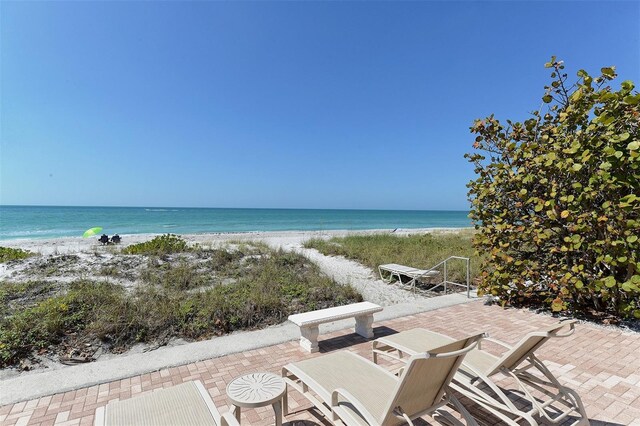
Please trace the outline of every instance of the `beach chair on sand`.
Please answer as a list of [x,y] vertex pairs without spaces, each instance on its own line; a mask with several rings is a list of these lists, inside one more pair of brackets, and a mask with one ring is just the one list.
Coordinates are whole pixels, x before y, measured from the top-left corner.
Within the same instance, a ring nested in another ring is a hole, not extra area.
[[158,389],[146,394],[120,401],[112,401],[105,406],[97,408],[95,418],[95,426],[123,426],[127,425],[146,426],[178,426],[182,425],[233,426],[240,426],[234,416],[229,413],[220,414],[203,385],[201,381],[190,381],[168,388]]
[[[578,394],[573,390],[561,385],[541,360],[534,355],[534,351],[553,338],[566,337],[574,333],[576,320],[558,323],[542,330],[528,334],[513,347],[494,339],[485,339],[501,346],[506,350],[502,356],[495,356],[481,349],[481,344],[466,356],[461,367],[454,377],[451,387],[472,400],[488,411],[508,424],[518,425],[522,420],[531,425],[537,425],[534,415],[551,423],[559,423],[565,421],[570,414],[578,417],[573,424],[589,424],[584,407]],[[388,356],[402,361],[404,356],[422,352],[431,347],[453,342],[453,338],[422,329],[413,329],[378,339],[373,342],[373,359],[376,364],[378,355]],[[492,378],[500,373],[513,378],[518,386],[519,392],[510,397],[493,382]],[[516,399],[525,398],[528,407],[524,409],[516,407]]]
[[[388,283],[392,282],[394,278],[397,279],[398,283],[402,286],[408,287],[414,290],[418,281],[438,276],[440,272],[436,270],[424,270],[397,264],[386,264],[382,265],[379,265],[378,269],[381,280]],[[409,278],[409,281],[405,283],[403,277]]]
[[[452,405],[464,418],[467,424],[476,425],[475,420],[449,391],[449,383],[465,355],[478,344],[483,335],[478,334],[411,357],[401,374],[397,376],[366,359],[348,351],[341,351],[283,366],[282,375],[286,383],[306,396],[333,424],[391,426],[406,424],[413,425],[412,420],[427,414],[440,414],[449,422],[463,424],[450,414],[439,409],[446,405]],[[286,415],[289,406],[285,397],[284,410]]]

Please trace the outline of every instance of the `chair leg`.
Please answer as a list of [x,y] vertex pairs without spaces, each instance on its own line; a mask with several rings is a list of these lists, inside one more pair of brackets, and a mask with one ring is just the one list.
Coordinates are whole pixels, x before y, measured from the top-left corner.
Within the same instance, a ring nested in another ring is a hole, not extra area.
[[282,400],[282,409],[284,417],[289,415],[288,394],[288,385],[285,381],[285,391]]
[[450,401],[456,409],[464,418],[467,426],[478,426],[478,423],[476,421],[467,410],[459,401],[455,396],[449,393],[448,397]]
[[[560,383],[546,366],[534,355],[530,355],[529,359],[530,365],[517,371],[513,372],[506,370],[504,373],[514,378],[539,416],[555,424],[559,423],[572,413],[576,413],[583,419],[588,420],[587,414],[580,397],[574,390],[564,387]],[[553,416],[546,409],[554,402],[564,405],[566,409],[562,410],[559,415]],[[540,402],[532,395],[527,386],[540,392],[550,398],[546,401]],[[535,368],[548,380],[546,381],[526,371],[528,368]],[[552,392],[549,388],[555,389]]]

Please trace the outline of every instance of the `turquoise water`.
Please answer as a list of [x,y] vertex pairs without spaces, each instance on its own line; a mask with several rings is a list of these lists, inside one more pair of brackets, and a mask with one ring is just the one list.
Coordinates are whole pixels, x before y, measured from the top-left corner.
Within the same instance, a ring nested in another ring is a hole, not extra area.
[[177,234],[217,232],[283,231],[288,230],[348,230],[443,227],[459,228],[472,226],[467,211],[413,211],[270,209],[183,208],[98,207],[4,206],[0,206],[0,240],[31,238],[47,238],[79,236],[88,228],[102,226],[105,234],[172,233]]

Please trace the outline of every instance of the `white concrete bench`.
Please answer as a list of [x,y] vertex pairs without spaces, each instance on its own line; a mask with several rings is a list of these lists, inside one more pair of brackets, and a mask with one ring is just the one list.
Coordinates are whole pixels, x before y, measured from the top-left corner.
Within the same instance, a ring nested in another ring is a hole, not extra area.
[[[416,279],[439,276],[439,272],[435,270],[424,270],[406,266],[397,264],[387,264],[378,266],[380,276],[383,281],[390,282],[395,275],[400,283],[402,283],[401,275],[411,278],[410,285],[415,283]],[[387,278],[383,273],[383,272],[387,274]]]
[[372,325],[373,323],[373,314],[384,310],[381,306],[368,302],[362,302],[353,304],[296,314],[289,316],[288,319],[300,327],[301,336],[300,345],[309,352],[317,352],[319,349],[318,343],[319,325],[321,324],[349,318],[355,318],[356,322],[355,327],[355,332],[360,335],[366,338],[374,338]]

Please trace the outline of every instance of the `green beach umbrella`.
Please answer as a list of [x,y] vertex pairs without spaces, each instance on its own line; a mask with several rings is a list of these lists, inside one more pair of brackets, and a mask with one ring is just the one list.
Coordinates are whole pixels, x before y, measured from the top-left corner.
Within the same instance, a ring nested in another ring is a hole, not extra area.
[[104,228],[100,227],[94,227],[85,231],[83,235],[83,238],[87,238],[99,234],[102,230]]

